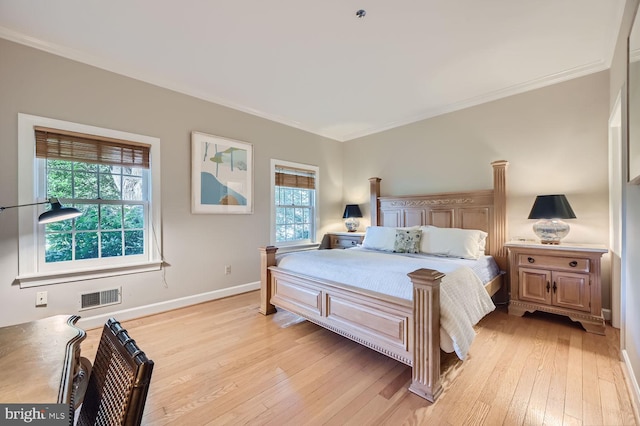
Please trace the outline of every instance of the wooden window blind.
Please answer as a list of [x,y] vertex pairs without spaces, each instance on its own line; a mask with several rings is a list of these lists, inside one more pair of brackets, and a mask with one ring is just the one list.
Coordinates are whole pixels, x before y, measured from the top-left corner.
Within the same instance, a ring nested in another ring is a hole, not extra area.
[[315,189],[315,173],[314,171],[290,167],[284,166],[275,166],[275,185],[293,188],[311,189]]
[[93,135],[35,126],[36,146],[36,157],[41,158],[83,162],[130,167],[150,168],[150,145],[141,143]]

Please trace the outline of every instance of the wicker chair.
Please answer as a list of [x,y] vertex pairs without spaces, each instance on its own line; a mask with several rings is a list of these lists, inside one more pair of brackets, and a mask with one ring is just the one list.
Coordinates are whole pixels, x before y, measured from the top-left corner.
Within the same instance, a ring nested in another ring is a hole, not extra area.
[[154,364],[137,345],[116,319],[111,318],[105,324],[82,403],[79,410],[77,425],[124,425],[129,426],[140,425]]

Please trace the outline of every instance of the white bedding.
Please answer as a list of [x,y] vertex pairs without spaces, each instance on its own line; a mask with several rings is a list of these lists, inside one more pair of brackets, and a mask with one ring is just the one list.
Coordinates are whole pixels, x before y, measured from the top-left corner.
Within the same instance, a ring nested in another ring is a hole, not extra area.
[[[471,265],[474,261],[419,255],[409,255],[374,251],[361,248],[354,248],[345,250],[315,250],[283,254],[277,257],[278,266],[291,271],[374,291],[408,300],[412,300],[413,286],[407,274],[421,268],[427,268],[437,270],[445,274],[441,282],[440,297],[441,321],[441,348],[450,353],[451,349],[447,344],[447,337],[459,358],[464,359],[475,336],[474,325],[484,316],[496,308],[484,287],[482,281],[474,271],[479,263],[494,264],[485,260]],[[483,275],[489,275],[494,272],[488,272]]]

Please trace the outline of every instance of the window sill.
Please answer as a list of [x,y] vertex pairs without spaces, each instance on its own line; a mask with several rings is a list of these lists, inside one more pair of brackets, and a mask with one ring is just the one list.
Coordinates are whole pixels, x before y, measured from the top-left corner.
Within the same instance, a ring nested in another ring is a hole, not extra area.
[[92,279],[123,275],[144,272],[156,271],[161,269],[163,262],[162,260],[153,261],[131,264],[126,264],[109,267],[92,268],[64,271],[60,271],[41,273],[27,274],[16,277],[14,282],[19,284],[21,288],[25,288],[50,285]]

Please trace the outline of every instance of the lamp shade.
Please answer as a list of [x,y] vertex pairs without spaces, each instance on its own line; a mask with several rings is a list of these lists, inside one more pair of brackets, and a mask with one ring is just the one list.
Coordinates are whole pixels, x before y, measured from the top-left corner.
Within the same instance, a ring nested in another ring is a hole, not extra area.
[[51,209],[41,214],[38,221],[40,224],[44,224],[70,219],[81,216],[82,214],[78,209],[71,207],[63,207],[56,197],[49,200],[51,204]]
[[559,195],[541,195],[536,197],[530,213],[527,219],[575,219],[576,216],[564,194]]
[[343,216],[343,219],[350,218],[361,218],[362,216],[361,209],[360,211],[359,205],[355,204],[348,204],[350,205],[346,205]]

